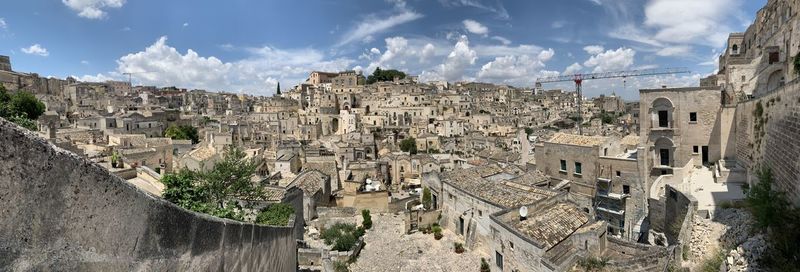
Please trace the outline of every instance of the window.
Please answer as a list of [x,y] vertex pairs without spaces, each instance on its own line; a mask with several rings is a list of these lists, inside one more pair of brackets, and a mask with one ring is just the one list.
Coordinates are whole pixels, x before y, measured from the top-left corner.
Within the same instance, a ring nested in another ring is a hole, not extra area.
[[628,185],[623,185],[623,193],[626,194],[630,194],[630,186]]
[[496,251],[496,255],[495,259],[496,261],[496,265],[502,272],[503,268],[503,255]]
[[662,128],[665,128],[669,126],[668,113],[668,111],[658,111],[658,126]]
[[689,117],[689,121],[692,122],[697,122],[697,113],[695,112],[690,112]]
[[744,75],[740,77],[742,78],[741,79],[742,81],[746,81],[746,76]]
[[693,146],[693,153],[695,154],[699,153],[699,146]]
[[514,247],[514,243],[510,241],[509,242],[510,247],[513,251]]
[[582,168],[581,168],[582,166],[580,162],[576,162],[574,163],[575,167],[575,172],[573,172],[577,175],[581,175],[582,173]]
[[566,160],[560,160],[560,171],[565,172],[567,171],[567,164]]
[[621,177],[621,171],[616,171],[616,177]]
[[482,216],[482,210],[478,210],[478,215],[481,216]]

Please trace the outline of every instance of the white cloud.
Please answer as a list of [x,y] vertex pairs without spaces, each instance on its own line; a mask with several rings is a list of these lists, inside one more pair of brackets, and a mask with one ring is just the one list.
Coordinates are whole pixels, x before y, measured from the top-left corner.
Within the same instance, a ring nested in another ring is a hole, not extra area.
[[373,54],[379,54],[382,52],[377,48],[371,48],[370,52]]
[[559,29],[565,26],[566,25],[566,21],[562,20],[556,20],[558,21],[553,21],[551,24],[551,28],[555,29]]
[[680,46],[674,46],[664,47],[655,53],[659,56],[685,56],[691,53],[693,47],[689,46],[682,46],[678,45]]
[[81,60],[81,61],[80,63],[84,65],[89,65],[90,63],[89,61],[85,60]]
[[644,25],[657,29],[654,38],[662,42],[699,44],[715,47],[723,46],[730,31],[727,25],[727,18],[735,17],[741,5],[741,0],[705,0],[701,1],[691,0],[650,0],[645,7],[645,16]]
[[589,54],[592,55],[600,54],[601,53],[605,50],[603,46],[597,45],[588,45],[590,46],[586,46],[582,49],[585,51]]
[[588,60],[583,63],[584,66],[590,68],[594,67],[593,72],[596,73],[623,70],[633,65],[636,52],[632,49],[622,47],[615,50],[610,50],[591,56]]
[[436,80],[456,81],[470,79],[465,76],[466,69],[475,64],[475,62],[478,58],[477,52],[469,47],[469,39],[465,36],[461,36],[458,42],[454,46],[452,51],[448,55],[442,64],[435,67],[430,71],[423,71],[420,77],[423,81]]
[[531,76],[550,76],[559,73],[555,71],[544,71],[545,63],[553,57],[556,52],[552,49],[546,49],[534,55],[529,54],[517,55],[512,55],[497,57],[493,60],[483,65],[477,75],[479,79],[519,86],[526,85],[531,85]]
[[0,18],[0,29],[7,29],[7,24],[4,18]]
[[369,41],[374,40],[374,35],[381,33],[398,25],[404,24],[418,19],[423,17],[423,15],[407,8],[405,3],[405,1],[391,1],[394,5],[397,13],[390,16],[381,16],[374,14],[369,15],[355,26],[355,27],[345,33],[337,44],[337,46],[342,46],[357,41]]
[[583,68],[584,67],[580,64],[576,62],[567,67],[563,73],[563,74],[567,75],[576,74],[580,72]]
[[602,5],[602,2],[599,0],[588,0],[594,4],[600,6],[598,5]]
[[490,38],[496,40],[500,42],[504,45],[508,45],[512,43],[511,42],[509,39],[499,36],[494,36]]
[[420,56],[420,62],[423,63],[428,62],[431,57],[433,57],[436,52],[436,49],[434,45],[430,43],[427,43],[423,48],[421,53]]
[[21,48],[21,51],[27,54],[42,56],[44,57],[49,56],[49,53],[47,49],[43,47],[39,44],[35,44],[25,48]]
[[471,33],[485,36],[489,34],[489,29],[485,26],[478,22],[473,20],[467,19],[462,22],[465,28]]
[[110,8],[121,8],[125,4],[126,0],[62,0],[62,3],[74,11],[78,12],[78,16],[90,19],[101,19],[107,17],[107,12],[103,9]]
[[293,49],[285,50],[272,47],[250,48],[245,51],[249,54],[246,58],[232,62],[225,62],[213,56],[205,57],[190,49],[183,53],[168,45],[166,37],[162,37],[143,51],[129,54],[118,59],[116,71],[82,78],[101,80],[114,77],[126,72],[133,73],[134,84],[165,86],[176,86],[216,91],[220,90],[268,95],[274,92],[278,80],[284,82],[284,86],[290,86],[305,79],[311,70],[335,71],[344,70],[351,66],[353,61],[349,59],[327,59],[322,52],[312,49]]
[[188,27],[189,25],[188,21],[187,23],[186,21],[185,24],[184,22],[182,26],[184,27]]
[[84,82],[103,82],[115,80],[119,80],[122,78],[118,76],[109,76],[102,74],[98,74],[96,75],[72,76],[72,77],[79,81]]

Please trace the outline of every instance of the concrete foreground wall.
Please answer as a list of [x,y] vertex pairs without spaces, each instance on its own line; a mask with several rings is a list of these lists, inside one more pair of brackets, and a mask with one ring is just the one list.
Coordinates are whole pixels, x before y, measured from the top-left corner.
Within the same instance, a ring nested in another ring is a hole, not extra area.
[[191,212],[140,190],[111,174],[100,166],[73,154],[56,148],[42,139],[0,118],[0,271],[262,271],[295,271],[297,262],[296,242],[293,233],[294,221],[285,227],[263,226],[242,223]]

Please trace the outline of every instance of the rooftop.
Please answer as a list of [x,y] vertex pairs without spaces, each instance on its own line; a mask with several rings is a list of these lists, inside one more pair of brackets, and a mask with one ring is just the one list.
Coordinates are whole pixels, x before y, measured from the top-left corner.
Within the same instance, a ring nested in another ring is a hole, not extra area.
[[599,136],[588,136],[572,134],[560,133],[555,133],[550,139],[544,142],[550,143],[574,145],[591,147],[592,146],[600,145],[606,142],[608,139],[607,137]]
[[319,171],[315,170],[309,170],[300,174],[293,180],[289,186],[294,186],[299,188],[304,191],[307,195],[312,195],[322,189],[323,182],[327,180],[329,177],[323,173]]
[[551,248],[568,237],[574,232],[590,220],[588,213],[581,211],[579,207],[571,203],[562,201],[536,209],[530,217],[521,222],[518,218],[511,219],[512,222],[506,222],[519,232],[537,242],[547,250]]
[[[539,188],[523,186],[513,186],[503,182],[490,180],[489,177],[495,177],[502,176],[504,180],[508,181],[525,176],[516,177],[514,174],[504,172],[499,166],[492,164],[490,165],[458,170],[444,173],[442,178],[443,182],[460,189],[476,197],[486,201],[494,205],[505,208],[515,207],[536,202],[557,194],[557,192]],[[513,174],[516,178],[510,178]]]

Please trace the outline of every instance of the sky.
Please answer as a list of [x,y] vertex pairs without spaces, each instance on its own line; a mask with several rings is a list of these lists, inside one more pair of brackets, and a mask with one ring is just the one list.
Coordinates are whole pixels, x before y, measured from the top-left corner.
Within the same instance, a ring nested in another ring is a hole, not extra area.
[[[697,85],[699,79],[716,71],[719,52],[723,51],[729,32],[743,32],[767,0],[562,0],[558,1],[444,0],[318,0],[274,1],[238,0],[216,1],[174,0],[28,0],[8,1],[0,12],[0,55],[10,55],[13,70],[63,78],[70,76],[86,81],[125,80],[130,72],[133,84],[166,86],[267,95],[273,94],[279,81],[284,90],[304,81],[311,71],[359,70],[368,75],[377,67],[402,70],[423,80],[474,81],[507,84],[518,87],[532,87],[537,77],[568,74],[655,68],[687,67],[692,73],[666,76],[586,81],[583,85],[585,96],[618,94],[627,100],[638,100],[638,88],[676,87]],[[546,88],[575,89],[570,82],[561,84],[546,84]]]

